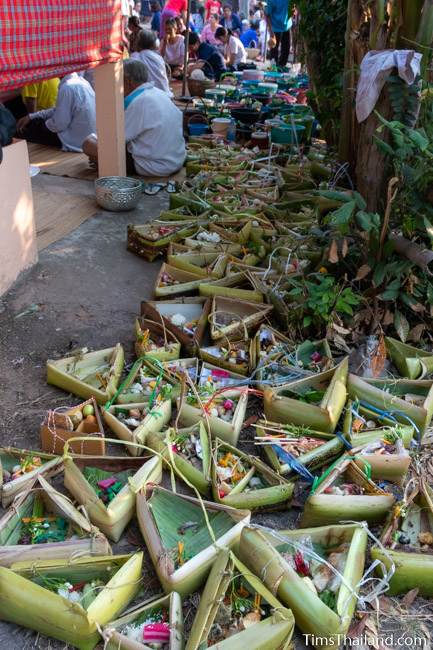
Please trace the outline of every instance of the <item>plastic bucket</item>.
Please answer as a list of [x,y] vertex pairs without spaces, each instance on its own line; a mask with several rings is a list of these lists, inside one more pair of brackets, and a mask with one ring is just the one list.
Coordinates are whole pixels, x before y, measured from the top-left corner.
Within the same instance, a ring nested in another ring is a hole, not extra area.
[[214,118],[212,121],[211,126],[213,133],[226,137],[229,127],[231,123],[231,119],[227,118]]
[[199,123],[195,122],[197,123],[191,123],[188,125],[188,129],[189,135],[194,136],[200,136],[206,133],[208,133],[209,129],[208,125],[204,123]]
[[305,127],[302,125],[285,125],[275,126],[277,125],[271,127],[271,142],[275,144],[292,145],[296,144],[295,131],[296,133],[297,141],[300,142],[303,138],[305,131]]

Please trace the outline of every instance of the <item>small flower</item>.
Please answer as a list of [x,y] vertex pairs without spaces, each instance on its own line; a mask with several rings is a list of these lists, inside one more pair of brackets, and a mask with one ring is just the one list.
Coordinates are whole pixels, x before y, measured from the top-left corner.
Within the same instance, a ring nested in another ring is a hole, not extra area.
[[322,266],[319,270],[320,273],[322,274],[326,274],[327,272],[327,268]]

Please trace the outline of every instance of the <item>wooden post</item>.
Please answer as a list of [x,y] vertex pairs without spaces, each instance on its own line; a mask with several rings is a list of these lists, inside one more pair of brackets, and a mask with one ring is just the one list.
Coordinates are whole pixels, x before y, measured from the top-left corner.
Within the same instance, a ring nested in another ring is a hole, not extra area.
[[187,72],[189,53],[189,37],[190,31],[189,27],[191,14],[191,0],[188,0],[187,6],[186,29],[185,43],[184,45],[185,49],[184,58],[184,65],[182,85],[182,96],[185,96],[186,92],[187,76]]
[[99,176],[126,176],[126,163],[124,117],[123,88],[123,61],[118,62],[104,64],[95,68],[94,73],[96,100],[96,115],[98,142],[98,170]]

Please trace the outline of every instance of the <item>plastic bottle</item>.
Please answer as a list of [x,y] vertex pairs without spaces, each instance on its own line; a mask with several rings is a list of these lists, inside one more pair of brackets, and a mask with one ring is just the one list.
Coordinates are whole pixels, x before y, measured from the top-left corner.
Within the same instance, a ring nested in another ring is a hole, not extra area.
[[227,142],[235,142],[236,138],[236,124],[234,119],[231,119],[231,121],[227,131]]

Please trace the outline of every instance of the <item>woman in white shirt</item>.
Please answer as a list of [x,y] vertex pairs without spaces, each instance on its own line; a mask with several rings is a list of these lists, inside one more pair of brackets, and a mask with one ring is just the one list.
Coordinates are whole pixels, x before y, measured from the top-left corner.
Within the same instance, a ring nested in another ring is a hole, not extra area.
[[176,21],[173,19],[168,19],[165,24],[165,35],[162,42],[160,51],[161,55],[171,68],[173,78],[181,77],[183,69],[185,48],[184,37],[178,33]]
[[233,35],[230,31],[223,27],[218,27],[215,33],[215,39],[221,42],[224,46],[224,56],[227,66],[234,68],[243,63],[247,63],[247,57],[245,49],[240,39]]
[[155,33],[149,29],[145,29],[140,32],[137,42],[137,51],[131,54],[131,58],[142,61],[145,65],[148,71],[149,81],[154,82],[155,87],[162,90],[172,97],[173,95],[169,87],[169,83],[167,75],[166,63],[157,50],[157,38]]

